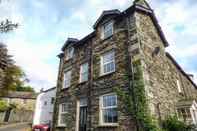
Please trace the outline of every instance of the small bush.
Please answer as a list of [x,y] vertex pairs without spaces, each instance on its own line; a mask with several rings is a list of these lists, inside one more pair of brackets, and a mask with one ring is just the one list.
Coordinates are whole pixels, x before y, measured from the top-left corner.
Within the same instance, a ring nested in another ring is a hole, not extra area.
[[192,131],[192,127],[187,125],[183,122],[179,120],[178,119],[176,116],[170,116],[165,120],[164,120],[162,124],[163,124],[163,129],[166,131]]
[[9,105],[7,104],[8,103],[2,100],[0,100],[0,112],[6,111],[9,107]]

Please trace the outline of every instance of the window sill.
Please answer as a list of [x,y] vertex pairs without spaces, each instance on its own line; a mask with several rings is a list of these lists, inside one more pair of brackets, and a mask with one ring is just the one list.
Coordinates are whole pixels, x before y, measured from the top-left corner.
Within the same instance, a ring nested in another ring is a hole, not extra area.
[[55,127],[60,128],[66,128],[66,125],[58,125]]
[[111,124],[101,124],[97,127],[118,127],[120,125],[118,123],[115,123]]
[[101,75],[98,77],[102,77],[110,75],[114,73],[115,73],[115,71],[111,71],[111,72],[100,74]]
[[88,82],[88,79],[87,81],[83,81],[78,83],[78,85],[82,85]]
[[113,37],[113,35],[109,36],[105,38],[101,38],[101,42],[103,42]]
[[67,90],[71,87],[69,86],[70,87],[62,88],[61,91]]

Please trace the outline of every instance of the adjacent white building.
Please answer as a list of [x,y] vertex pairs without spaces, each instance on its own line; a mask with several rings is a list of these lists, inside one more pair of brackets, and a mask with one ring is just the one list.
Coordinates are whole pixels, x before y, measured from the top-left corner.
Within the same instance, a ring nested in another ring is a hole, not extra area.
[[44,124],[51,124],[53,115],[53,111],[55,99],[56,92],[56,88],[54,87],[55,88],[51,88],[45,91],[43,91],[37,96],[36,103],[35,112],[34,116],[33,125]]

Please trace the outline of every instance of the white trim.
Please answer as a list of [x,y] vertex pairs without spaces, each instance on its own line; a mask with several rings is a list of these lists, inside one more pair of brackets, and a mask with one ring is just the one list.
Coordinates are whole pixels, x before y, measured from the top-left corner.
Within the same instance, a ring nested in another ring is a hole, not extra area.
[[[113,50],[111,50],[107,52],[100,56],[100,76],[106,75],[111,73],[115,72],[116,68],[115,57],[115,51]],[[104,65],[111,63],[113,62],[114,64],[114,70],[108,72],[104,72]],[[111,52],[113,56],[113,60],[104,64],[104,61],[103,60],[105,56],[111,54]]]
[[76,126],[75,131],[79,131],[79,120],[80,106],[80,102],[81,101],[77,100],[76,109]]
[[[72,70],[65,70],[63,76],[63,84],[62,89],[65,89],[70,87],[71,85],[72,74]],[[65,74],[68,73],[70,72],[70,76],[68,77],[70,77],[69,81],[69,85],[65,86]]]
[[[73,58],[74,52],[74,47],[68,47],[66,50],[66,60],[68,60],[72,58]],[[71,52],[70,53],[70,51],[71,51]]]
[[[112,20],[109,21],[104,23],[101,28],[101,39],[104,39],[102,40],[109,38],[107,37],[111,37],[114,33],[114,21]],[[104,27],[108,24],[112,24],[112,34],[110,36],[106,36],[104,35],[105,33],[105,28]]]
[[180,85],[180,81],[179,80],[175,81],[177,82],[177,88],[179,93],[182,93],[182,90]]
[[[80,65],[80,70],[79,83],[81,83],[87,81],[88,81],[89,71],[89,63],[87,62]],[[87,72],[88,76],[87,74],[87,80],[83,80],[82,82],[82,74],[83,66],[84,66],[87,65]]]
[[[103,111],[102,110],[104,109],[117,108],[118,105],[117,94],[113,93],[108,93],[110,94],[106,94],[99,97],[99,126],[117,126],[118,125],[118,121],[117,123],[105,123],[103,119]],[[109,95],[115,95],[116,96],[116,100],[117,104],[116,102],[117,105],[115,106],[107,107],[103,107],[103,97],[107,96],[111,96]]]
[[190,111],[193,123],[193,124],[197,125],[197,106],[195,101],[194,99],[192,106],[190,107]]
[[61,121],[61,115],[63,114],[67,114],[69,112],[64,111],[63,113],[62,110],[62,105],[64,104],[68,104],[66,103],[62,103],[58,105],[60,106],[59,107],[58,120],[58,127],[66,127],[66,123],[62,124]]

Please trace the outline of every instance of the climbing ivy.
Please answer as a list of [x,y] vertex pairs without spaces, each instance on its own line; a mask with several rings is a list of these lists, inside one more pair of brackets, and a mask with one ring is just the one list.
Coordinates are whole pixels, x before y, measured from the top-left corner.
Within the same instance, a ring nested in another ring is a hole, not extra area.
[[[138,125],[138,130],[141,131],[157,131],[161,130],[156,122],[156,120],[151,116],[149,111],[146,97],[145,92],[143,77],[142,76],[141,63],[140,61],[137,61],[133,62],[133,76],[132,83],[128,88],[128,90],[124,90],[123,88],[117,87],[114,89],[118,96],[122,104],[122,108],[125,112],[126,113],[136,120],[136,124]],[[128,81],[132,81],[129,78],[129,74],[126,74],[125,77]]]

